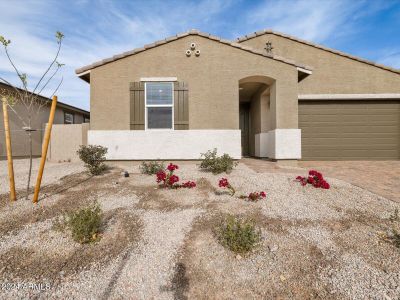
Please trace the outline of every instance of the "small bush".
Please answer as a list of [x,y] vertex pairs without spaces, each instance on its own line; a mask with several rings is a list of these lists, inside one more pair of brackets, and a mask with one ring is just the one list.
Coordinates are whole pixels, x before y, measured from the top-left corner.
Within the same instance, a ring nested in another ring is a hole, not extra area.
[[66,219],[66,223],[67,227],[71,230],[72,236],[75,241],[83,244],[91,242],[97,240],[100,229],[102,216],[102,212],[98,204],[94,204],[93,206],[81,209],[75,212],[69,214]]
[[154,161],[151,161],[147,162],[142,162],[139,168],[142,174],[153,175],[162,170],[164,170],[165,167],[164,162]]
[[105,147],[97,145],[89,145],[87,146],[81,145],[79,150],[77,151],[77,155],[78,153],[80,159],[85,163],[85,166],[89,171],[92,175],[98,175],[102,173],[106,168],[106,166],[104,163],[105,159],[106,161],[105,154],[107,153],[108,149]]
[[399,210],[396,208],[394,211],[394,213],[390,215],[389,220],[393,222],[396,221],[400,221]]
[[230,215],[223,221],[217,229],[217,236],[220,243],[232,251],[236,253],[245,253],[251,250],[260,242],[261,238],[261,232],[256,227],[252,221],[247,220],[235,217]]
[[234,167],[236,167],[238,163],[234,161],[232,157],[227,154],[226,153],[221,156],[217,156],[217,151],[216,147],[213,151],[210,150],[205,153],[201,153],[201,159],[200,168],[205,170],[210,171],[214,174],[219,174],[223,172],[228,173],[232,171]]

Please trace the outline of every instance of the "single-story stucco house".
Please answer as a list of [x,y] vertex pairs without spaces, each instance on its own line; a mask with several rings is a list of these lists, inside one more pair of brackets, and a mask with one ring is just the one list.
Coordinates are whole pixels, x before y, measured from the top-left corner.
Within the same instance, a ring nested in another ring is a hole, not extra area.
[[394,69],[283,34],[268,30],[264,30],[239,38],[235,41],[225,40],[196,30],[192,30],[83,67],[75,71],[80,78],[90,83],[90,100],[91,120],[87,143],[105,145],[108,149],[108,159],[123,160],[140,159],[196,159],[205,151],[215,148],[236,158],[244,156],[267,157],[274,160],[293,159],[332,160],[371,160],[400,158],[400,70]]

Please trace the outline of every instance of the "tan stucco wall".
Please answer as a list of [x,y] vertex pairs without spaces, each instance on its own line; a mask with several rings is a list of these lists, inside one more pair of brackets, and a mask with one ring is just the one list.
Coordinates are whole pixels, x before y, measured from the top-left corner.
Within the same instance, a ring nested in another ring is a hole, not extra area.
[[392,93],[400,93],[400,75],[392,72],[326,51],[282,37],[271,34],[266,34],[241,42],[244,44],[259,49],[263,50],[267,41],[272,42],[273,48],[273,53],[294,60],[298,63],[308,65],[314,68],[313,74],[299,83],[299,94],[326,94],[330,93],[337,94]]
[[[179,81],[186,81],[189,86],[189,129],[239,129],[239,106],[238,83],[241,78],[257,75],[268,76],[276,80],[277,100],[277,116],[273,123],[273,127],[286,128],[297,128],[298,124],[297,105],[297,71],[294,66],[251,53],[198,36],[188,36],[167,44],[162,45],[91,70],[91,129],[98,130],[121,130],[130,128],[129,100],[129,82],[139,81],[141,77],[177,77]],[[201,52],[200,57],[186,57],[185,52],[193,41]]]
[[56,162],[63,161],[79,161],[79,158],[76,152],[79,148],[80,145],[87,145],[87,133],[89,129],[89,123],[84,123],[80,124],[53,124],[50,142],[48,152],[48,160]]

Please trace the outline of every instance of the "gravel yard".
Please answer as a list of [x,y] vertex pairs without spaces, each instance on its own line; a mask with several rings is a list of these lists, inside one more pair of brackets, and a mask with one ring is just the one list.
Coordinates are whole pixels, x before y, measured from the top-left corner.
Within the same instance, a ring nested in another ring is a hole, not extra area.
[[[293,174],[277,173],[257,173],[242,163],[230,174],[215,175],[200,171],[194,162],[182,162],[176,173],[182,181],[193,180],[197,182],[197,188],[169,190],[156,187],[155,176],[141,175],[137,163],[113,163],[111,169],[101,176],[90,177],[79,163],[47,163],[43,181],[45,187],[38,206],[21,199],[14,203],[7,202],[8,184],[6,162],[0,164],[0,275],[2,279],[1,299],[27,298],[35,296],[40,299],[90,298],[95,299],[271,299],[398,299],[400,292],[400,250],[383,238],[393,228],[400,232],[400,220],[389,220],[395,209],[400,209],[400,204],[338,179],[327,178],[331,186],[330,190],[316,189],[309,185],[303,186],[294,180]],[[238,256],[225,248],[216,240],[214,228],[226,214],[241,215],[253,219],[261,230],[262,241],[250,254]],[[97,200],[104,212],[102,237],[97,243],[81,245],[73,241],[69,232],[56,229],[57,220],[66,213],[88,205]],[[219,192],[218,181],[221,177],[227,177],[239,194],[262,190],[266,192],[266,198],[257,202],[248,202]],[[26,160],[18,160],[15,165],[17,188],[23,189],[27,167]],[[47,285],[41,290],[13,286],[18,283]],[[129,170],[130,178],[122,177],[122,170]],[[299,168],[298,175],[305,175],[307,170]],[[38,161],[35,161],[34,176],[35,180]]]

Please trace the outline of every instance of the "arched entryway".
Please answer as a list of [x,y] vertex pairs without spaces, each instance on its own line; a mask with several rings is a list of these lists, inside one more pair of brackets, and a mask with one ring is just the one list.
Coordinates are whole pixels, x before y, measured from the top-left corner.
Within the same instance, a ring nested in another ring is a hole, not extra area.
[[239,94],[239,125],[241,132],[242,152],[242,156],[256,156],[257,154],[255,135],[259,133],[270,130],[272,125],[271,104],[271,93],[273,93],[275,80],[269,77],[256,75],[243,78],[238,82]]

